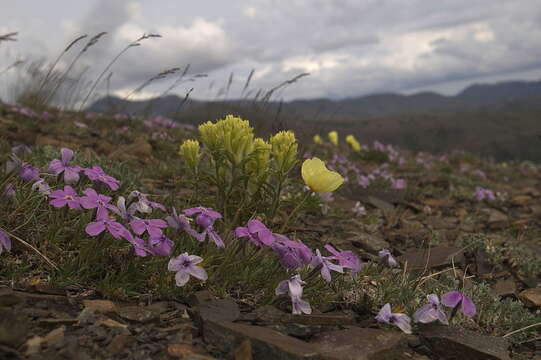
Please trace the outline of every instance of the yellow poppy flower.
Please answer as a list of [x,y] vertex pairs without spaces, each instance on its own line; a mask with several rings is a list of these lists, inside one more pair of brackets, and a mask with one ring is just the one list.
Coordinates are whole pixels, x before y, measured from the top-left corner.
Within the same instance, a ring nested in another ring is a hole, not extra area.
[[323,141],[320,135],[315,135],[313,138],[314,143],[317,144],[322,144],[323,142]]
[[328,137],[330,142],[336,146],[338,146],[338,133],[336,131],[332,131],[328,133]]
[[302,165],[301,172],[302,177],[306,185],[313,191],[319,193],[325,193],[332,192],[338,188],[342,184],[344,180],[342,176],[336,172],[327,169],[324,162],[318,158],[314,157],[314,158],[305,160]]

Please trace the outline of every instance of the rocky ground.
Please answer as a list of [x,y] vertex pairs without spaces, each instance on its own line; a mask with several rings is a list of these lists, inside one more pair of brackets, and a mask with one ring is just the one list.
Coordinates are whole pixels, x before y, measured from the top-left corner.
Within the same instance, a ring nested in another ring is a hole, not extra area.
[[[96,288],[54,287],[42,279],[0,277],[0,359],[319,359],[541,359],[541,336],[535,325],[541,322],[541,167],[530,163],[496,163],[458,152],[441,156],[400,152],[405,161],[402,165],[393,164],[389,167],[395,177],[407,180],[407,189],[366,188],[356,185],[345,187],[333,199],[322,202],[326,214],[311,212],[302,216],[290,229],[309,243],[332,244],[343,250],[352,250],[367,263],[377,263],[379,250],[389,248],[402,266],[393,276],[412,275],[424,282],[443,273],[452,276],[464,288],[494,301],[478,304],[478,320],[460,322],[451,326],[420,325],[412,336],[378,325],[369,306],[357,306],[364,293],[371,297],[376,285],[388,280],[368,272],[362,274],[363,294],[352,294],[352,302],[316,306],[311,315],[292,315],[280,301],[264,305],[234,294],[224,297],[203,289],[185,297],[161,299],[148,296],[107,300]],[[16,107],[2,106],[0,110],[0,136],[4,144],[63,147],[92,151],[118,161],[132,162],[146,169],[167,152],[175,153],[180,139],[192,130],[188,127],[171,129],[163,119],[142,121],[117,117],[106,122],[91,115],[34,112]],[[170,173],[144,170],[139,174],[146,191],[157,193],[171,191],[173,181]],[[385,161],[367,158],[358,160],[367,174],[381,167]],[[494,199],[475,199],[475,186],[493,190]],[[365,211],[353,211],[358,201]]]

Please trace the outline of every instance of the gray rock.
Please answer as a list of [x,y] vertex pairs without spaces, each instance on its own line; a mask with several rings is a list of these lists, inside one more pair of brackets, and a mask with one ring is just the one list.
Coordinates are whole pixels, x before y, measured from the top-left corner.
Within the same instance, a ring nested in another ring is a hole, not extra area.
[[443,359],[480,360],[509,360],[508,343],[505,339],[499,337],[495,337],[479,334],[469,330],[447,326],[430,324],[420,327],[420,335],[428,344],[432,351]]
[[119,309],[118,312],[119,316],[123,318],[128,320],[133,321],[144,323],[148,323],[159,319],[159,314],[158,312],[145,307],[139,306],[127,306]]
[[301,360],[323,359],[318,351],[310,344],[292,337],[287,336],[268,328],[241,324],[228,322],[220,322],[206,321],[203,328],[203,334],[204,340],[221,350],[228,353],[239,347],[246,339],[250,340],[252,347],[253,358],[260,360],[272,360],[276,359],[291,360]]
[[238,306],[232,298],[225,298],[223,299],[214,300],[203,302],[190,311],[195,320],[199,322],[203,322],[209,320],[216,322],[226,321],[227,322],[232,322],[240,318],[240,311]]
[[9,308],[0,308],[0,344],[3,344],[13,348],[17,348],[24,343],[28,335],[29,329],[29,322],[26,316],[22,313]]
[[331,360],[411,360],[413,351],[409,349],[406,336],[400,332],[366,328],[350,328],[350,329],[327,332],[322,333],[314,337],[311,341],[315,348],[319,349],[324,359]]
[[439,268],[452,265],[453,264],[458,265],[464,261],[463,251],[459,248],[437,246],[439,247],[433,247],[429,249],[424,249],[408,251],[398,258],[403,263],[408,263],[407,268],[410,270],[422,270],[426,267],[430,269],[435,268]]

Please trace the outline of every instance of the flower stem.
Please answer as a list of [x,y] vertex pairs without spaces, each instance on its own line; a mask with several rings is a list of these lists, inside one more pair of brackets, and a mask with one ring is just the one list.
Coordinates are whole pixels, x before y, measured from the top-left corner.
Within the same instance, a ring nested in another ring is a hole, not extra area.
[[289,215],[288,217],[282,226],[280,230],[281,233],[283,233],[289,223],[293,218],[294,222],[297,218],[298,212],[302,206],[306,201],[311,194],[311,192],[310,191],[306,192],[306,193],[304,197],[293,210]]

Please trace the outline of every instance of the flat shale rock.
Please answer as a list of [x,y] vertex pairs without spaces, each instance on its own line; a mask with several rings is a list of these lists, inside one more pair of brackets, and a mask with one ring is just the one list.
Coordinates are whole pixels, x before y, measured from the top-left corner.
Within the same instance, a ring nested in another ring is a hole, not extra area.
[[527,305],[530,306],[541,307],[541,287],[537,287],[537,288],[528,289],[523,291],[519,294],[519,298]]
[[355,245],[373,254],[377,254],[379,250],[390,247],[390,244],[386,241],[380,236],[376,234],[360,233],[351,233],[352,235],[346,239]]
[[322,333],[311,339],[310,343],[321,352],[323,360],[330,360],[411,360],[413,351],[409,349],[405,335],[399,332],[365,328],[350,328],[350,329],[327,332]]
[[9,308],[0,308],[0,344],[6,345],[13,348],[17,348],[25,341],[28,334],[30,324],[26,316],[20,312],[16,312]]
[[124,306],[126,307],[121,307],[118,311],[119,316],[125,319],[132,321],[144,323],[148,323],[159,319],[159,312],[140,306]]
[[419,333],[429,345],[432,351],[442,359],[449,360],[509,360],[508,343],[505,339],[501,338],[484,335],[464,329],[460,329],[447,326],[431,325],[421,326]]
[[433,247],[429,249],[423,249],[408,251],[398,258],[403,263],[408,263],[407,267],[410,270],[422,270],[426,267],[430,269],[443,267],[452,265],[453,263],[457,265],[464,261],[464,256],[462,251],[460,248],[452,247],[445,247],[439,246],[437,247]]
[[240,310],[234,299],[229,298],[223,298],[225,299],[212,300],[203,302],[190,310],[196,320],[204,322],[208,320],[216,322],[232,322],[236,320],[240,317]]
[[221,351],[230,353],[236,349],[247,339],[251,342],[252,350],[254,359],[263,360],[272,360],[276,359],[289,360],[318,360],[323,358],[312,344],[287,336],[268,328],[241,324],[229,322],[220,322],[206,321],[203,328],[203,335],[205,342],[209,343],[221,350]]

